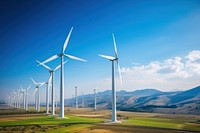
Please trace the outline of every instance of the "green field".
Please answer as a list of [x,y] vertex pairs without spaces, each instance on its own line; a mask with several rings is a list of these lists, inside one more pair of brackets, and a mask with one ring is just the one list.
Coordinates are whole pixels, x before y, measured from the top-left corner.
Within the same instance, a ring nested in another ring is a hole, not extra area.
[[177,121],[177,119],[165,118],[157,118],[145,117],[147,118],[141,117],[136,117],[138,118],[134,118],[127,120],[127,121],[134,125],[142,126],[155,127],[161,128],[176,129],[187,130],[196,131],[200,131],[200,124],[198,124],[196,123],[183,120],[182,121],[178,119]]
[[24,120],[8,121],[6,122],[2,121],[0,122],[0,126],[10,126],[27,125],[45,125],[62,124],[93,124],[103,122],[103,120],[99,118],[88,118],[73,116],[65,116],[67,117],[63,119],[55,117],[49,116],[41,116],[43,117],[38,117]]
[[0,116],[0,132],[11,132],[16,133],[20,131],[25,133],[34,132],[36,133],[41,132],[55,133],[53,132],[62,133],[66,132],[81,133],[102,133],[100,132],[109,133],[122,132],[131,133],[133,130],[139,133],[152,133],[150,132],[158,133],[162,132],[171,133],[178,133],[181,129],[181,132],[185,132],[192,131],[200,132],[200,116],[184,115],[180,115],[148,113],[139,113],[118,111],[118,119],[122,122],[117,124],[112,124],[108,121],[111,119],[111,110],[105,110],[95,111],[91,109],[78,109],[78,110],[70,108],[65,110],[68,115],[64,116],[67,118],[62,119],[56,116],[55,117],[41,113],[25,114],[3,115]]

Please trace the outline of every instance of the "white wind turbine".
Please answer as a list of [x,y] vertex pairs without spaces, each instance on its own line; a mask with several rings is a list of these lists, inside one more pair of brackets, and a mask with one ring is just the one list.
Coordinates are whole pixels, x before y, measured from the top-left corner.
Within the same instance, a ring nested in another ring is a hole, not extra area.
[[11,93],[9,97],[10,101],[9,102],[9,106],[13,106],[13,94]]
[[121,84],[122,86],[122,81],[121,72],[120,68],[118,55],[117,50],[115,39],[114,34],[112,34],[113,38],[114,48],[115,53],[115,57],[104,55],[99,55],[99,56],[107,59],[111,61],[112,63],[112,122],[117,122],[116,107],[116,97],[115,82],[115,62],[114,64],[115,60],[117,63],[119,75]]
[[22,94],[23,96],[23,109],[25,109],[25,89],[23,89],[23,88],[20,84]]
[[60,79],[61,77],[60,82],[60,117],[63,118],[64,118],[64,64],[63,66],[64,60],[64,56],[66,56],[68,58],[72,59],[86,62],[86,60],[80,58],[67,54],[65,54],[65,52],[69,39],[73,29],[73,27],[72,27],[66,39],[61,52],[62,53],[54,55],[43,62],[42,63],[44,64],[55,59],[59,57],[61,58],[61,75]]
[[75,87],[75,107],[77,110],[78,106],[78,99],[77,92],[77,90],[78,92],[77,87]]
[[15,100],[16,102],[16,95],[14,90],[13,89],[12,98],[12,106],[15,107],[16,107]]
[[[21,98],[23,95],[23,93],[21,93],[19,97],[19,100],[21,100]],[[21,108],[21,101],[19,101],[19,108]]]
[[[36,85],[35,89],[36,88],[34,92],[34,93],[37,97],[37,101],[35,98],[37,105],[36,104],[36,109],[39,113],[40,111],[40,87],[46,83],[47,82],[40,82],[36,83],[33,79],[34,78],[31,78],[32,82]],[[35,94],[37,91],[37,95]]]
[[14,107],[17,108],[18,104],[18,93],[14,90],[13,89],[14,101]]
[[37,103],[38,95],[36,93],[38,89],[39,88],[35,88],[34,92],[33,93],[34,97],[35,95],[35,111],[39,110],[36,108],[38,107]]
[[23,108],[26,110],[28,110],[28,95],[30,94],[27,93],[31,86],[32,85],[27,86],[29,87],[25,89],[20,85],[21,89],[19,90],[22,92],[23,96]]
[[18,107],[19,109],[20,99],[20,91],[19,89],[16,93],[17,100],[16,98],[17,109]]
[[28,110],[28,94],[29,96],[28,91],[30,89],[31,85],[29,87],[25,89],[25,101],[26,105],[25,103],[25,109]]
[[14,96],[11,92],[10,99],[11,97],[10,102],[12,104],[10,104],[13,108],[14,106]]
[[12,100],[12,95],[9,95],[8,100],[9,98],[8,105],[11,106]]
[[[38,66],[41,65],[47,69],[48,71],[49,69],[50,76],[48,82],[48,86],[46,92],[46,113],[49,113],[49,92],[50,84],[51,82],[52,90],[52,94],[51,92],[52,96],[52,100],[51,98],[52,102],[51,115],[55,115],[55,107],[54,103],[55,105],[55,99],[54,101],[55,97],[54,91],[55,93],[54,86],[54,71],[55,71],[61,67],[61,65],[59,65],[54,69],[52,69],[48,66],[43,63],[39,62],[41,61],[36,60],[37,63],[39,63]],[[64,62],[64,63],[65,64],[67,61]]]
[[16,109],[17,107],[17,94],[13,89],[13,104]]

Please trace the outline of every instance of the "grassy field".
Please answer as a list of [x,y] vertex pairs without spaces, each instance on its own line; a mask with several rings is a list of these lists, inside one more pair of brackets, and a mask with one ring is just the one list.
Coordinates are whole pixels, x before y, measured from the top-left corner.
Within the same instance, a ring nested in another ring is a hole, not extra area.
[[65,110],[66,118],[62,119],[56,116],[47,115],[43,113],[30,112],[20,113],[18,115],[16,111],[13,115],[13,109],[11,109],[11,113],[10,115],[7,108],[7,114],[2,114],[0,109],[0,132],[10,132],[14,133],[21,132],[27,133],[32,132],[30,133],[36,132],[34,133],[42,132],[55,133],[53,132],[60,133],[68,132],[75,133],[117,133],[115,132],[124,133],[130,133],[134,132],[141,133],[158,133],[162,132],[163,133],[167,133],[190,132],[200,132],[200,116],[190,115],[182,115],[164,114],[148,113],[144,113],[128,112],[118,111],[118,119],[122,123],[112,124],[110,123],[111,115],[111,110],[101,110],[95,111],[91,109],[86,109],[88,108],[82,109],[66,108]]

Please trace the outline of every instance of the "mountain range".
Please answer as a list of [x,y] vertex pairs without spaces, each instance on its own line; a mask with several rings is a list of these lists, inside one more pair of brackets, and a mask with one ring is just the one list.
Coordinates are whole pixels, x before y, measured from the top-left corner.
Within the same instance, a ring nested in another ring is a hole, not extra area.
[[[142,112],[153,112],[160,113],[181,114],[200,114],[200,86],[184,91],[166,92],[165,92],[154,89],[148,89],[138,90],[130,92],[124,91],[126,90],[118,91],[117,94],[117,110],[127,111]],[[105,90],[107,91],[99,92],[97,94],[97,108],[102,109],[111,109],[111,102],[112,98],[111,94],[111,90]],[[89,95],[84,95],[84,101],[85,107],[94,107],[94,94],[87,94]],[[75,102],[75,99],[71,98],[72,99],[65,99],[65,102],[67,106],[74,106]],[[82,96],[78,96],[79,106],[81,107],[82,100]]]

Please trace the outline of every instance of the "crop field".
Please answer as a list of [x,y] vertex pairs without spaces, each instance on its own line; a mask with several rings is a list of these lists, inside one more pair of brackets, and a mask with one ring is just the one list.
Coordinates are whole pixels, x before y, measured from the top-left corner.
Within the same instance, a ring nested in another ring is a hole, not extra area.
[[[102,110],[94,111],[93,109],[83,108],[76,109],[72,108],[65,108],[65,117],[67,118],[61,119],[57,115],[53,116],[45,114],[43,111],[39,113],[32,111],[27,112],[19,109],[15,109],[7,107],[0,107],[0,133],[16,133],[20,132],[25,133],[38,133],[42,132],[55,133],[64,133],[62,132],[78,133],[130,133],[134,132],[139,133],[176,133],[183,132],[181,133],[194,132],[200,132],[200,116],[194,115],[178,115],[168,114],[146,113],[129,112],[119,111],[117,112],[120,123],[116,123],[114,124],[110,122],[111,116],[111,110]],[[59,112],[57,108],[57,112]]]

